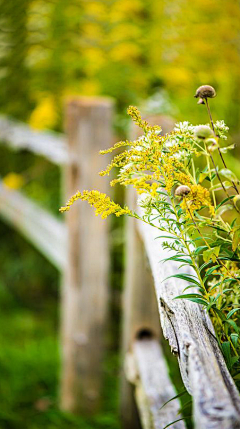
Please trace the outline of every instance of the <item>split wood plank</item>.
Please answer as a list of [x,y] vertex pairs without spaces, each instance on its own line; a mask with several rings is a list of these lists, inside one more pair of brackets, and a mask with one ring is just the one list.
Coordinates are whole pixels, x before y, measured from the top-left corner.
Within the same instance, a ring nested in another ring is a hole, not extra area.
[[17,230],[29,241],[48,259],[61,271],[64,269],[66,262],[66,244],[67,240],[66,233],[67,233],[65,224],[59,220],[18,191],[14,191],[9,189],[0,181],[0,216],[4,218],[5,222],[12,226]]
[[62,135],[57,133],[51,132],[36,131],[32,129],[27,125],[23,123],[15,121],[4,116],[0,116],[0,142],[4,143],[15,150],[25,149],[34,153],[37,155],[42,156],[46,158],[53,163],[59,165],[64,165],[68,163],[68,156],[67,143],[65,137]]
[[135,385],[135,395],[136,401],[140,415],[143,429],[161,429],[175,421],[173,427],[176,429],[184,429],[186,426],[179,411],[181,407],[179,399],[177,398],[165,404],[177,395],[168,374],[168,370],[159,341],[154,338],[148,337],[133,341],[132,352],[127,353],[126,366],[126,373],[129,381]]

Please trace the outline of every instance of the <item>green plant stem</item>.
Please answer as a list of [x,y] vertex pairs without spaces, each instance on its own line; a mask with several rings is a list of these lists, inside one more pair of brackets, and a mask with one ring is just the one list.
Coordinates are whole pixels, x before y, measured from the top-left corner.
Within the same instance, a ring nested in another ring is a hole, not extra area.
[[[217,137],[216,135],[213,121],[210,108],[207,97],[205,100],[205,102],[207,109],[211,124],[213,132],[215,136],[216,137]],[[227,169],[227,166],[222,154],[219,147],[218,148],[218,152],[222,161],[223,164],[226,169]],[[234,181],[231,180],[231,182],[237,194],[239,193],[237,188],[234,182]]]
[[[196,263],[194,257],[193,259],[192,253],[189,246],[187,241],[181,229],[180,230],[181,237],[187,250],[189,256],[192,262],[193,267],[196,273],[202,288],[203,289],[205,293],[207,298],[209,299],[209,295],[207,291],[201,276],[200,273],[199,269]],[[172,198],[172,206],[174,210],[175,215],[178,222],[180,223],[180,219],[177,213],[176,207],[174,203],[174,201]]]
[[[213,182],[212,178],[210,165],[209,158],[207,155],[206,158],[207,164],[209,177],[210,179],[211,187],[213,187]],[[216,198],[214,190],[212,188],[212,194],[214,206],[215,209],[216,207]],[[206,143],[204,141],[204,145],[206,153],[207,153]]]
[[[202,234],[200,230],[191,213],[189,209],[187,209],[192,221],[200,236],[204,242],[208,249],[211,249],[211,247],[205,238]],[[226,265],[216,256],[216,260],[220,266],[221,265],[225,269],[230,277],[233,275],[229,272],[229,271]],[[239,279],[235,278],[235,276],[234,275],[235,281],[236,279],[238,283],[240,283]]]

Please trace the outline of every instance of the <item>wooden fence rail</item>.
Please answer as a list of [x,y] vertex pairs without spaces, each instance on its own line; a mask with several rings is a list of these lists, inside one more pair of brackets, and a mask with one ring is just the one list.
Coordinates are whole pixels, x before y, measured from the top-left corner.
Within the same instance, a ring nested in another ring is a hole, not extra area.
[[3,143],[16,150],[26,149],[36,154],[44,157],[53,163],[59,165],[64,165],[68,163],[68,148],[67,139],[62,135],[52,132],[41,132],[32,130],[29,126],[10,119],[1,115],[0,118],[0,141]]
[[8,224],[17,230],[29,241],[55,266],[61,271],[63,271],[66,265],[66,254],[67,234],[66,225],[35,203],[18,191],[9,191],[5,185],[0,181],[0,214]]

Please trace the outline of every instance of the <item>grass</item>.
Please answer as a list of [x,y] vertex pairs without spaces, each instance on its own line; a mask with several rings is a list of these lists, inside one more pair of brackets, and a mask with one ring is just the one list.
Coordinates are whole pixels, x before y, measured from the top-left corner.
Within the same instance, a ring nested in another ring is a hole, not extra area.
[[0,300],[2,309],[0,316],[0,372],[1,376],[0,391],[0,429],[7,429],[109,429],[119,429],[119,423],[117,408],[118,399],[117,394],[118,390],[116,373],[118,366],[117,358],[115,353],[110,353],[105,364],[105,387],[103,397],[103,407],[100,414],[90,418],[79,417],[61,412],[58,407],[58,378],[60,363],[56,316],[56,312],[54,308],[52,314],[48,311],[34,311],[20,306],[2,284],[0,284]]

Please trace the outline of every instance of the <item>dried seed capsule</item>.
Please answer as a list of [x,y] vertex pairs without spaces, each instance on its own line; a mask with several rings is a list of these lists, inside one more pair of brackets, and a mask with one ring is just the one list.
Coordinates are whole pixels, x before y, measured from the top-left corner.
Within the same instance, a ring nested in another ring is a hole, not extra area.
[[185,185],[181,185],[177,187],[175,191],[175,196],[180,197],[188,195],[190,192],[191,191],[189,187]]
[[213,136],[214,134],[210,127],[206,125],[198,125],[200,126],[196,126],[194,132],[195,137],[197,137],[199,139],[205,139]]
[[208,85],[201,85],[196,91],[195,98],[205,99],[210,98],[214,98],[216,96],[216,92],[214,88],[212,86]]

